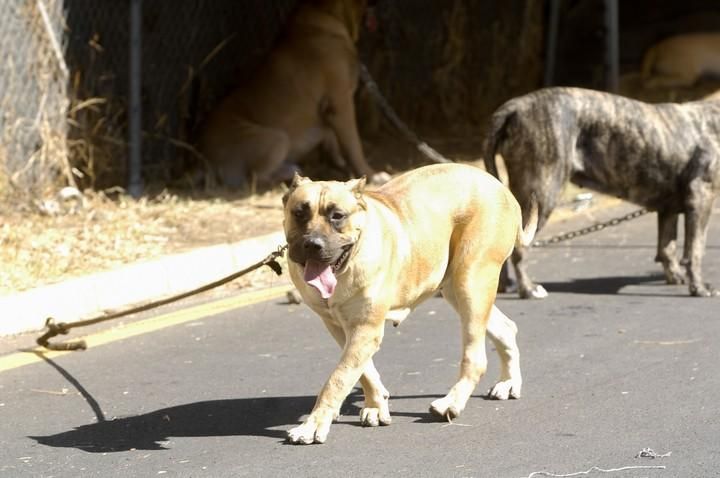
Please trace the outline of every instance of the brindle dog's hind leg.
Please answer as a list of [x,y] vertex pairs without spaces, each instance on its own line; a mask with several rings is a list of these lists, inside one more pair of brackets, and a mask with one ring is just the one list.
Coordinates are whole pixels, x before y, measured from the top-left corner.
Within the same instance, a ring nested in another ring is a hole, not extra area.
[[501,269],[500,276],[499,280],[498,293],[506,293],[515,292],[517,289],[517,284],[510,275],[509,271],[510,265],[508,259],[503,265]]
[[691,180],[688,188],[689,194],[687,201],[685,215],[685,237],[683,262],[687,269],[690,295],[694,296],[707,297],[720,295],[718,291],[703,282],[702,273],[702,259],[704,254],[708,227],[713,205],[714,197],[711,184],[699,176]]
[[668,284],[684,284],[688,278],[678,262],[676,241],[677,237],[677,229],[678,213],[665,210],[657,210],[658,232],[657,253],[655,261],[661,263],[665,274],[666,280]]
[[[511,258],[515,271],[517,283],[517,288],[520,298],[527,299],[527,298],[542,299],[547,297],[548,293],[542,285],[534,283],[526,269],[525,260],[530,248],[518,243],[512,253]],[[546,222],[549,216],[552,211],[552,207],[548,207],[542,203],[538,203],[539,218],[537,231],[539,231]],[[527,224],[532,208],[530,199],[520,202],[523,216],[523,225]]]

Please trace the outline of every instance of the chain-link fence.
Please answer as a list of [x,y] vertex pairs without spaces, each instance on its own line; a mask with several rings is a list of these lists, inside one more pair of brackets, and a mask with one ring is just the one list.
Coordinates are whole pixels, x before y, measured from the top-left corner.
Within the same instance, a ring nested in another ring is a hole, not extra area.
[[66,117],[68,102],[66,92],[68,73],[63,54],[63,29],[62,0],[6,0],[0,3],[0,50],[3,56],[0,73],[0,195],[38,195],[55,183],[58,176],[69,177],[67,146],[67,124]]
[[[120,0],[7,0],[0,3],[0,48],[4,57],[0,70],[0,192],[15,191],[36,195],[49,186],[76,181],[83,186],[106,187],[125,183],[127,163],[127,105],[129,82],[129,2]],[[183,1],[142,1],[142,80],[144,153],[142,174],[152,181],[167,182],[184,163],[182,159],[192,148],[194,131],[206,112],[261,60],[267,52],[297,0],[183,0]]]
[[[129,0],[7,0],[0,4],[0,45],[11,56],[0,76],[3,136],[0,153],[14,182],[32,182],[41,177],[57,178],[58,172],[68,177],[71,164],[74,179],[81,186],[105,187],[126,184],[129,80]],[[514,0],[396,0],[378,2],[379,32],[361,34],[361,60],[366,63],[389,101],[407,123],[429,139],[456,137],[481,139],[483,121],[498,104],[514,94],[524,93],[539,85],[542,60],[543,3]],[[147,183],[168,184],[183,171],[193,158],[196,135],[207,113],[257,66],[268,52],[299,0],[205,0],[153,1],[142,1],[142,47],[143,175]],[[391,130],[380,122],[377,110],[367,105],[359,107],[360,125],[370,142],[378,129]],[[49,21],[40,13],[44,5]],[[382,160],[375,163],[379,168],[386,166]]]
[[[183,169],[187,158],[192,156],[195,131],[209,109],[264,57],[297,0],[185,0],[179,1],[142,1],[142,51],[143,175],[150,182],[167,183]],[[94,187],[123,184],[127,166],[127,101],[129,94],[129,2],[114,0],[65,0],[68,31],[68,62],[72,72],[71,93],[78,107],[71,111],[71,143],[73,163]]]
[[[0,3],[0,131],[0,191],[39,191],[57,180],[101,188],[126,184],[128,148],[129,46],[130,0],[5,0]],[[480,156],[485,122],[494,109],[509,98],[540,87],[542,79],[547,1],[515,0],[390,0],[377,2],[378,32],[361,32],[360,57],[399,116],[425,140],[449,157]],[[267,54],[299,0],[143,0],[142,5],[142,47],[143,175],[146,183],[169,184],[195,158],[196,136],[208,112],[249,74]],[[699,16],[705,26],[710,25],[706,11],[717,11],[714,0],[698,0],[686,5],[676,1],[657,9],[651,0],[640,0],[622,5],[623,67],[635,68],[644,47],[677,27],[678,14]],[[564,84],[592,86],[595,73],[580,74],[574,64],[597,69],[603,53],[586,53],[596,42],[599,0],[564,1],[558,76]],[[409,144],[403,152],[402,142],[361,89],[357,98],[358,120],[371,164],[379,169],[392,160],[396,170],[417,165]],[[642,41],[636,38],[647,23],[647,11],[655,12],[654,33],[643,33]],[[591,39],[583,41],[574,31],[583,28]]]

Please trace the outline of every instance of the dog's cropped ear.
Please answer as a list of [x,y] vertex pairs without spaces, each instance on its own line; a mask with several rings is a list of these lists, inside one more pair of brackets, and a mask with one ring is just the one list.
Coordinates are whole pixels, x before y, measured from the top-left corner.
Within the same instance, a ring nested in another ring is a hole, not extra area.
[[301,185],[311,181],[309,178],[301,176],[297,171],[294,174],[293,180],[292,181],[290,187],[291,190]]
[[366,176],[362,176],[361,178],[348,181],[346,184],[356,199],[359,206],[364,210],[368,207],[363,197],[364,190],[366,185]]
[[291,183],[287,192],[283,195],[282,199],[283,205],[286,205],[289,197],[292,192],[299,186],[312,181],[308,178],[302,176],[295,172]]
[[360,197],[363,193],[366,185],[367,180],[366,176],[362,176],[362,177],[358,179],[354,179],[346,182],[346,184],[350,190],[354,193],[356,197]]

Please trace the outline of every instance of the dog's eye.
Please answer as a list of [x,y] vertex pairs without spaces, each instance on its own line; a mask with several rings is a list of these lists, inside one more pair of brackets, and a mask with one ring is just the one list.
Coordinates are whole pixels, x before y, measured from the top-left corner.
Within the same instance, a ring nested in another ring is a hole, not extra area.
[[295,219],[301,222],[307,220],[310,214],[310,208],[308,203],[302,203],[292,209],[291,213]]
[[341,211],[336,210],[331,213],[330,218],[333,222],[339,222],[343,220],[347,217],[347,214]]

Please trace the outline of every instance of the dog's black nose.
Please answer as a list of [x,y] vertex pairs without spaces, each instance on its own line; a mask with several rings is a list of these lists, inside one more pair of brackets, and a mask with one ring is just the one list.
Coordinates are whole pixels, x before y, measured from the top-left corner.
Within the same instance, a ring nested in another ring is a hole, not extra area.
[[321,251],[325,248],[325,243],[323,239],[319,237],[315,236],[316,237],[310,237],[305,240],[303,245],[306,252],[309,253],[316,253]]

